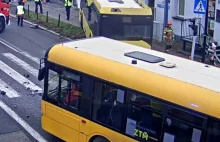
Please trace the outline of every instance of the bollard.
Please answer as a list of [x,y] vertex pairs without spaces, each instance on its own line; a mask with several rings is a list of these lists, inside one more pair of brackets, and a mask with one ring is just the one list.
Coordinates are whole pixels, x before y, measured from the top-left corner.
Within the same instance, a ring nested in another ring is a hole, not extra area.
[[48,10],[46,13],[46,21],[48,24]]
[[36,13],[37,15],[37,20],[38,18],[38,12]]
[[29,17],[29,4],[28,6],[28,19]]
[[58,28],[60,25],[60,15],[59,13],[58,24]]

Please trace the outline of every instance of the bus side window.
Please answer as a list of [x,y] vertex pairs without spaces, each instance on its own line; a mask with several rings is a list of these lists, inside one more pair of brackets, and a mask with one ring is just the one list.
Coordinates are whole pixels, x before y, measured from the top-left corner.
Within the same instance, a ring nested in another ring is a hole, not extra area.
[[206,142],[219,142],[220,140],[220,121],[218,121],[211,119],[209,122],[208,127],[207,134],[208,132],[207,137],[207,138]]
[[81,85],[81,80],[80,75],[74,72],[63,71],[61,77],[61,82],[60,99],[60,104],[62,107],[67,108],[73,110],[78,110],[79,108],[80,98],[82,94]]
[[165,119],[164,124],[164,132],[163,141],[166,141],[166,139],[173,139],[173,142],[192,142],[190,141],[197,142],[202,142],[203,140],[203,130],[202,130],[204,119],[201,117],[184,111],[174,108],[170,108],[168,111],[168,117]]
[[53,103],[58,103],[58,99],[59,85],[59,74],[56,72],[50,69],[49,68],[48,77],[48,84],[47,97],[46,95],[47,100]]
[[[154,142],[159,141],[161,135],[162,121],[163,119],[161,114],[162,104],[153,100],[149,99],[143,95],[137,94],[132,92],[128,92],[128,106],[127,117],[126,128],[125,132],[126,134],[131,136],[140,141],[147,142]],[[157,107],[152,107],[155,106]]]
[[[112,85],[111,85],[104,83],[100,84],[102,83],[98,81],[95,81],[94,91],[93,110],[93,119],[97,121],[115,129],[120,130],[122,129],[124,109],[124,100],[125,92],[122,90]],[[99,89],[102,88],[102,90]]]

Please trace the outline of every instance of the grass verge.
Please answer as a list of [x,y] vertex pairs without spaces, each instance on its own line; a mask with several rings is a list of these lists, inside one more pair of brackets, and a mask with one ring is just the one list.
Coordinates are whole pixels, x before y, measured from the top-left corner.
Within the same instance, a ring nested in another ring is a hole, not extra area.
[[38,19],[36,13],[32,11],[29,11],[29,17],[27,11],[25,14],[24,20],[25,19],[32,22],[42,26],[50,30],[54,31],[58,33],[62,36],[67,37],[73,39],[77,39],[86,37],[85,36],[84,31],[79,27],[77,27],[68,23],[67,23],[60,21],[60,24],[58,28],[58,19],[53,19],[55,18],[48,17],[48,21],[46,20],[46,16],[42,14],[38,14]]

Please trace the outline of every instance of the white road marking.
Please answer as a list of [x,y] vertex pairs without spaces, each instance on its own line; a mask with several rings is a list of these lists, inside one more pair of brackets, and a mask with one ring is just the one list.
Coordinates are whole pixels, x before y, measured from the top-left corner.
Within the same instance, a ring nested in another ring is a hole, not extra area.
[[4,63],[0,60],[0,69],[11,77],[22,85],[26,87],[26,89],[29,88],[31,90],[42,91],[42,89],[23,76],[21,75],[13,69],[6,64]]
[[26,122],[19,116],[9,107],[4,103],[5,102],[0,101],[0,107],[18,123],[31,135],[38,141],[41,142],[47,142],[47,140],[36,131]]
[[38,75],[38,71],[34,68],[22,60],[10,53],[2,53],[2,54],[13,62],[20,66],[31,74],[35,76],[36,78]]
[[1,38],[0,39],[0,43],[1,43],[6,46],[15,51],[16,52],[21,52],[19,51],[21,50],[16,47],[12,45],[8,42]]
[[34,57],[26,52],[18,52],[21,54],[25,56],[33,61],[38,64],[40,64],[40,59],[36,57]]
[[1,38],[0,39],[0,43],[1,43],[6,46],[15,51],[16,52],[17,52],[25,56],[33,61],[38,64],[40,63],[40,59],[36,57],[34,57],[26,52],[23,51],[14,45],[13,45],[7,41]]
[[8,96],[10,98],[19,97],[20,96],[18,92],[16,91],[3,81],[0,79],[0,90],[6,92],[6,96]]

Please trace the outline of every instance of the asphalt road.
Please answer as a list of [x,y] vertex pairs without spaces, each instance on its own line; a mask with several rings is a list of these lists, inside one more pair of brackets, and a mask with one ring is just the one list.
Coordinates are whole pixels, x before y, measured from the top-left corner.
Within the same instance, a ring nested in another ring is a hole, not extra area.
[[[42,130],[41,125],[40,119],[41,115],[41,96],[37,94],[33,94],[31,90],[35,90],[42,91],[42,82],[37,81],[37,75],[39,67],[39,59],[43,57],[46,50],[54,44],[62,42],[67,40],[57,37],[57,36],[42,30],[36,29],[32,29],[29,24],[24,23],[24,27],[18,27],[16,23],[16,19],[11,18],[11,25],[6,29],[4,33],[0,34],[0,90],[7,92],[4,94],[0,93],[0,142],[8,142],[8,138],[10,137],[19,142],[26,141],[39,141],[38,137],[44,139],[47,141],[56,142],[62,141]],[[39,135],[34,132],[35,130]]]

